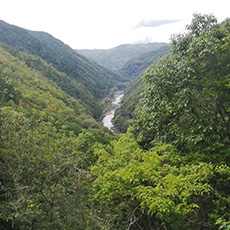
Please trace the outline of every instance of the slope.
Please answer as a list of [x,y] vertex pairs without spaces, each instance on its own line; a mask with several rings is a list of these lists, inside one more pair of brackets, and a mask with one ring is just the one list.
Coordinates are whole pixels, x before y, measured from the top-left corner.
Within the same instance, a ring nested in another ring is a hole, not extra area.
[[134,112],[136,107],[138,103],[141,98],[141,94],[142,94],[144,90],[144,86],[141,75],[140,77],[139,77],[132,81],[126,89],[125,94],[123,98],[121,106],[116,110],[115,115],[113,121],[116,128],[122,133],[126,133],[129,126],[131,125],[134,118]]
[[[1,105],[6,101],[13,100],[19,108],[27,109],[28,111],[37,113],[46,120],[56,120],[55,125],[59,128],[64,124],[67,129],[73,130],[76,134],[80,132],[82,128],[87,128],[91,127],[96,128],[100,128],[99,124],[87,113],[86,109],[82,106],[80,101],[72,97],[61,89],[55,82],[55,78],[60,78],[66,81],[71,80],[64,74],[59,72],[50,65],[49,65],[37,57],[17,51],[13,48],[0,44],[0,78],[5,85],[6,81],[8,85],[1,90]],[[12,56],[12,49],[17,54]],[[11,53],[7,51],[11,49]],[[54,77],[54,81],[50,79]],[[6,97],[4,95],[6,91]]]
[[101,49],[88,50],[86,49],[81,50],[77,50],[78,53],[82,54],[91,59],[95,60],[99,63],[107,67],[112,70],[117,72],[126,62],[133,58],[148,52],[159,49],[162,46],[166,45],[166,43],[149,43],[147,44],[126,44],[118,46],[114,48],[105,50]]
[[122,77],[103,67],[92,61],[87,60],[85,57],[79,54],[59,40],[46,33],[29,31],[6,23],[0,20],[0,42],[4,43],[17,48],[24,52],[39,56],[48,63],[52,64],[57,70],[66,74],[76,82],[76,88],[75,86],[71,96],[79,99],[83,102],[94,117],[98,118],[100,115],[102,110],[99,104],[99,100],[106,96],[111,88],[125,81]]
[[125,64],[123,68],[118,71],[126,77],[132,81],[126,89],[124,97],[120,108],[116,110],[114,120],[114,124],[120,132],[125,133],[132,122],[134,116],[134,112],[143,92],[144,92],[143,74],[146,69],[154,63],[160,58],[165,55],[170,51],[170,46],[166,45],[155,51],[152,51],[132,59]]
[[132,59],[125,63],[125,64],[122,68],[118,70],[118,73],[127,78],[132,80],[139,76],[139,75],[151,65],[159,58],[165,55],[169,52],[170,48],[170,46],[169,45],[165,45],[157,50],[152,51],[139,56]]
[[6,230],[15,229],[19,230],[26,229],[48,230],[97,229],[91,218],[88,202],[92,187],[91,176],[88,169],[95,160],[92,155],[92,147],[97,142],[108,143],[111,139],[110,133],[92,118],[78,100],[72,97],[61,89],[52,79],[63,79],[65,83],[71,80],[66,74],[59,72],[51,65],[42,60],[38,57],[27,54],[5,44],[0,44],[0,185],[0,230]]

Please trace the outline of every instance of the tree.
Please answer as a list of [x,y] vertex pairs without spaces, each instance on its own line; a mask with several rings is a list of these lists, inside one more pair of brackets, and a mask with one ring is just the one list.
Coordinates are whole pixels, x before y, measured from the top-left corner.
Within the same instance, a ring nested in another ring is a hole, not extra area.
[[193,18],[191,24],[187,26],[188,31],[193,35],[196,36],[198,36],[205,31],[207,31],[211,29],[217,25],[217,18],[213,15],[203,15],[196,13],[195,13]]
[[[113,142],[109,148],[102,147],[97,149],[96,154],[99,158],[97,164],[92,167],[92,171],[97,177],[94,183],[94,200],[98,208],[101,206],[102,219],[104,224],[108,224],[106,229],[132,229],[130,230],[144,229],[148,230],[155,229],[178,229],[182,227],[190,230],[197,229],[217,229],[214,221],[223,215],[229,219],[229,213],[227,210],[229,206],[229,196],[227,191],[230,187],[229,179],[230,177],[230,168],[224,165],[216,167],[212,164],[202,163],[185,164],[185,159],[173,145],[159,143],[153,148],[147,151],[141,149],[131,133],[127,133],[118,140]],[[221,185],[224,180],[224,185],[221,189]]]
[[174,36],[172,40],[172,50],[169,55],[162,59],[155,65],[153,65],[145,76],[145,80],[147,84],[146,90],[137,112],[137,119],[134,131],[139,142],[144,148],[151,148],[155,142],[160,141],[173,144],[185,152],[202,152],[198,159],[202,160],[211,161],[216,163],[229,162],[229,155],[228,150],[230,146],[230,115],[229,107],[230,95],[229,84],[230,80],[229,75],[230,71],[229,60],[229,38],[230,28],[229,19],[220,24],[216,24],[216,20],[213,16],[205,15],[195,15],[191,25],[187,27],[189,30],[187,34]]
[[11,100],[12,101],[15,103],[18,103],[18,98],[16,97],[16,93],[13,86],[7,81],[8,74],[12,72],[11,71],[9,68],[5,68],[1,71],[0,72],[0,106],[2,106]]

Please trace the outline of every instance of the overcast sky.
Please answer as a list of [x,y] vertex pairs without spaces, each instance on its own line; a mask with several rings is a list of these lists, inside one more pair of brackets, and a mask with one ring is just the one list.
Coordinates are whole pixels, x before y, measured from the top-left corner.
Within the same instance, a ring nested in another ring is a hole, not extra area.
[[31,30],[42,31],[47,32],[59,39],[73,48],[80,49],[84,48],[89,49],[100,48],[105,49],[114,47],[121,44],[147,42],[169,42],[170,36],[176,33],[182,33],[186,25],[190,23],[192,18],[193,13],[212,13],[221,21],[230,16],[230,0],[140,0],[0,0],[0,19],[8,23]]

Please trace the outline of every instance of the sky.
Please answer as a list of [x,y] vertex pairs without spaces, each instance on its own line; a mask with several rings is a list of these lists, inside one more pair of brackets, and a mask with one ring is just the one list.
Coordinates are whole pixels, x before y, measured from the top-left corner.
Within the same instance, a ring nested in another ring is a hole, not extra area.
[[107,49],[112,48],[121,44],[130,44],[154,42],[170,42],[171,35],[185,32],[185,26],[190,24],[194,13],[208,14],[212,14],[217,17],[220,22],[230,16],[230,0],[139,0],[0,0],[0,20],[29,30],[38,31],[43,31],[49,33],[74,49]]

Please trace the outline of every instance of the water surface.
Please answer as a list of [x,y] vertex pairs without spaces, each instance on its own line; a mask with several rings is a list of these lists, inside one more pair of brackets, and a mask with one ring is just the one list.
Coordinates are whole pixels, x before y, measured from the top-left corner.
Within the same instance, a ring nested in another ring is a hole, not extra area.
[[112,131],[113,131],[113,127],[114,127],[112,120],[114,117],[116,109],[118,109],[120,107],[121,101],[124,95],[124,91],[117,91],[114,96],[114,98],[111,103],[111,108],[106,114],[102,121],[103,125]]

